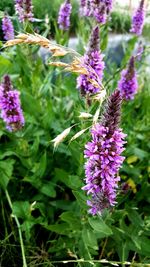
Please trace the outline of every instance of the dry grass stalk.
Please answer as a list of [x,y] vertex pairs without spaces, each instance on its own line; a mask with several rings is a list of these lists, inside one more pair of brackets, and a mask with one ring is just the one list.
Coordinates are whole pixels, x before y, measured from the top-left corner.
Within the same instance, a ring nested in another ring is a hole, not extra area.
[[98,120],[100,112],[100,107],[97,108],[99,109],[97,109],[95,114],[93,118],[93,124],[96,124]]
[[85,119],[87,118],[91,118],[93,116],[89,113],[83,112],[80,112],[80,115],[77,117]]
[[62,46],[55,44],[53,42],[42,36],[37,34],[19,34],[15,39],[7,41],[4,46],[4,47],[8,47],[13,46],[19,44],[26,44],[39,45],[48,49],[52,52],[53,56],[63,56],[70,52],[69,51],[69,50],[64,49]]
[[75,140],[79,137],[88,129],[89,129],[89,127],[87,128],[82,130],[77,133],[71,138],[70,143]]
[[[53,57],[64,56],[69,53],[73,55],[73,61],[69,64],[68,64],[61,62],[56,62],[48,63],[51,65],[60,67],[64,67],[64,70],[78,74],[82,74],[87,75],[90,83],[94,85],[94,86],[103,90],[104,89],[101,83],[100,81],[99,83],[99,78],[94,69],[88,65],[83,64],[81,55],[80,55],[75,51],[69,48],[66,48],[53,42],[42,36],[37,34],[24,34],[20,33],[22,34],[17,35],[15,39],[7,41],[4,46],[4,47],[8,47],[13,46],[19,44],[24,44],[39,45],[46,48],[51,51]],[[93,74],[92,76],[96,77],[92,79],[90,79],[92,73]]]
[[54,139],[50,142],[53,142],[54,144],[54,148],[55,150],[62,141],[63,143],[63,141],[67,136],[70,132],[72,127],[70,127],[66,129]]

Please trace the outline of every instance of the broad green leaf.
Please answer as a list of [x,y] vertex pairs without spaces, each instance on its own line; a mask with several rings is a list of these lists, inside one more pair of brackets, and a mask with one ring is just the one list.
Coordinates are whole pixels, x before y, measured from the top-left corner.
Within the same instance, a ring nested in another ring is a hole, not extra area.
[[25,219],[29,218],[31,215],[31,207],[29,202],[27,201],[15,201],[17,202],[13,202],[13,214],[20,218]]
[[56,190],[54,189],[54,185],[50,182],[48,182],[44,184],[40,187],[42,188],[39,188],[40,192],[50,197],[54,197],[52,198],[56,197]]
[[82,231],[82,237],[85,244],[90,247],[94,249],[94,250],[98,250],[97,240],[96,235],[93,231],[92,229],[84,228]]
[[106,223],[101,219],[103,218],[98,217],[100,218],[94,219],[95,218],[90,218],[88,219],[89,223],[94,230],[96,232],[101,233],[103,237],[108,236],[113,234],[111,228],[106,225]]
[[67,234],[71,231],[70,230],[68,223],[60,223],[62,224],[47,225],[43,225],[46,229],[56,233],[64,235],[69,235]]
[[77,200],[79,204],[82,208],[86,208],[87,210],[87,203],[86,205],[87,198],[83,192],[81,191],[76,191],[74,190],[72,191]]
[[68,223],[72,229],[76,229],[76,230],[80,228],[81,226],[79,218],[77,217],[75,213],[70,211],[65,211],[67,212],[63,212],[60,216],[61,220],[62,220]]
[[4,190],[6,189],[10,179],[11,179],[12,174],[13,170],[13,166],[15,162],[15,161],[11,159],[8,159],[4,161],[0,161],[0,185]]

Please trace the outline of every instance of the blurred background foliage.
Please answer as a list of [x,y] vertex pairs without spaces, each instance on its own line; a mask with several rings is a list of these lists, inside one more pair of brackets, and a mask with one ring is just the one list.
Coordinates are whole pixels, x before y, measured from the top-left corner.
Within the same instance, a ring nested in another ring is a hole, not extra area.
[[[84,164],[83,151],[85,143],[89,140],[91,133],[87,132],[74,142],[69,143],[71,137],[80,130],[89,126],[92,122],[78,118],[80,112],[87,112],[87,107],[76,89],[76,76],[69,73],[65,73],[61,70],[44,64],[38,48],[24,45],[2,50],[0,56],[0,73],[1,81],[4,74],[9,73],[14,87],[21,91],[21,100],[26,123],[24,128],[19,133],[10,133],[6,131],[5,126],[0,119],[0,192],[1,196],[0,205],[0,247],[1,251],[0,260],[0,265],[4,267],[11,266],[22,266],[21,250],[18,235],[18,230],[13,218],[14,214],[19,220],[23,237],[28,266],[63,266],[62,260],[66,261],[67,266],[99,267],[104,265],[97,261],[104,259],[108,261],[117,261],[121,262],[130,261],[132,266],[137,263],[150,264],[150,213],[149,209],[150,201],[150,162],[149,158],[150,146],[149,130],[150,126],[150,88],[149,65],[147,61],[148,49],[144,54],[141,61],[137,65],[139,84],[139,91],[134,100],[123,104],[122,111],[122,121],[121,126],[127,135],[126,149],[124,153],[126,160],[120,173],[122,179],[118,193],[118,203],[114,210],[105,212],[102,217],[88,215],[85,194],[81,189],[84,183]],[[108,94],[114,90],[120,77],[120,71],[127,63],[138,40],[132,36],[128,42],[123,42],[124,53],[119,58],[119,65],[112,57],[110,63],[108,55],[112,51],[110,46],[108,50],[108,27],[104,27],[101,31],[101,46],[106,55],[107,65],[104,82]],[[36,17],[43,19],[46,13],[55,21],[60,1],[51,2],[46,1],[33,1]],[[83,52],[90,33],[90,22],[77,21],[76,32],[80,36],[77,48],[79,52]],[[130,23],[128,15],[126,22],[118,12],[113,12],[110,24],[111,31],[116,32],[120,29],[124,32],[128,31]],[[51,140],[65,129],[74,125],[71,133],[55,152]],[[3,11],[11,1],[2,1],[0,5]],[[97,107],[96,103],[88,111],[93,114]],[[8,192],[12,203],[12,210],[11,210],[6,192]],[[40,32],[45,31],[45,26],[39,23]],[[77,14],[77,8],[74,8],[74,21]],[[85,23],[85,28],[79,27]],[[57,39],[61,38],[57,32]]]

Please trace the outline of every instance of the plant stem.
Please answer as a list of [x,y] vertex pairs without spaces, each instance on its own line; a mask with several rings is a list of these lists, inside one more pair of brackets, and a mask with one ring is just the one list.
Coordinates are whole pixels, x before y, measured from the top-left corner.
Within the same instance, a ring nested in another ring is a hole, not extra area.
[[[13,214],[13,217],[16,223],[18,230],[20,242],[22,255],[23,265],[23,267],[27,267],[26,257],[25,256],[25,252],[23,240],[21,229],[21,227],[18,219],[16,215]],[[11,199],[7,190],[5,190],[6,197],[8,201],[9,205],[12,211],[12,204]]]

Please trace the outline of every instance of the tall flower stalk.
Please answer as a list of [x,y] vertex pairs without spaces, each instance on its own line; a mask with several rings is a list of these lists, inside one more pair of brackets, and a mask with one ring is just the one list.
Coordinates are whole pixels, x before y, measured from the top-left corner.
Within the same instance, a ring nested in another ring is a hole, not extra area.
[[124,139],[126,135],[122,131],[122,129],[119,129],[120,115],[120,111],[122,99],[119,91],[117,89],[109,98],[106,110],[104,114],[101,122],[94,125],[91,131],[92,141],[87,143],[85,147],[84,155],[87,160],[85,166],[85,172],[86,176],[85,181],[86,185],[82,189],[86,191],[90,198],[87,203],[90,207],[89,212],[94,215],[97,214],[101,214],[105,208],[109,208],[113,207],[116,203],[116,197],[118,185],[118,182],[120,179],[118,172],[125,158],[121,154],[124,150]]
[[14,28],[10,18],[6,15],[2,18],[2,30],[4,35],[4,39],[8,41],[9,40],[14,39]]
[[69,30],[70,26],[70,18],[72,7],[71,2],[70,4],[70,0],[65,0],[65,1],[60,7],[59,13],[58,16],[58,22],[59,28],[65,31]]
[[132,26],[130,32],[131,32],[137,35],[138,36],[140,36],[142,33],[144,24],[145,14],[144,4],[144,0],[141,0],[140,3],[140,4],[137,10],[136,9],[134,16],[133,14],[132,22]]
[[[103,59],[103,54],[102,56],[99,46],[100,46],[99,29],[97,25],[93,30],[90,38],[88,48],[86,53],[83,58],[83,63],[86,65],[91,67],[95,72],[99,79],[99,82],[101,82],[103,76],[103,72],[105,65]],[[91,73],[89,76],[85,75],[80,75],[77,79],[77,88],[80,89],[82,95],[84,95],[89,94],[89,95],[97,93],[100,89],[99,87],[96,87],[89,81],[96,78],[92,76],[95,74],[91,72]]]
[[0,86],[0,105],[1,117],[6,124],[6,128],[10,131],[15,131],[19,130],[23,127],[24,123],[24,117],[22,111],[19,97],[19,93],[17,90],[13,90],[13,89],[10,78],[8,75],[5,75],[4,77],[4,81]]
[[137,93],[138,85],[137,76],[135,68],[135,60],[133,56],[132,56],[129,61],[129,63],[127,69],[126,69],[121,72],[121,78],[119,82],[118,83],[118,88],[120,91],[122,98],[126,100],[130,100],[134,99],[135,94]]

